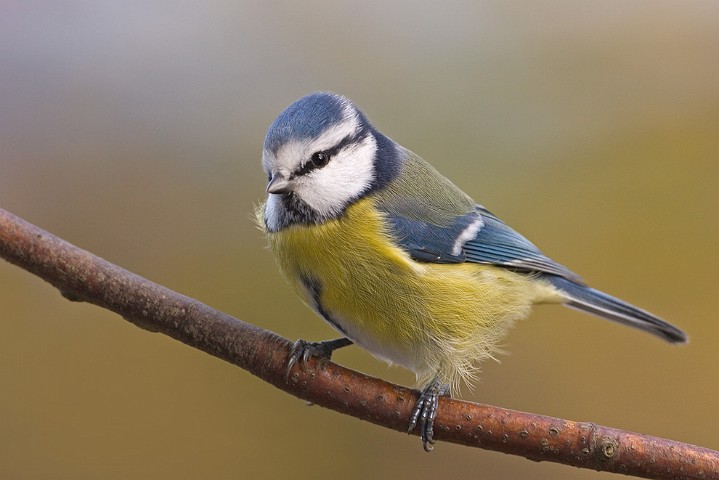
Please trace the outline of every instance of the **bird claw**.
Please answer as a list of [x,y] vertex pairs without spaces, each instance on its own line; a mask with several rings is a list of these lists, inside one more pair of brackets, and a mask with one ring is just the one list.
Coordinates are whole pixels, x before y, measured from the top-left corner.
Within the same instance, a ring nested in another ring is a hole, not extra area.
[[290,372],[294,365],[301,363],[306,363],[310,357],[317,357],[325,360],[329,360],[334,350],[353,343],[348,339],[342,338],[340,339],[318,342],[309,342],[299,339],[292,345],[289,356],[286,373],[286,381],[289,382]]
[[296,364],[300,362],[305,363],[308,361],[311,356],[322,357],[328,356],[326,351],[322,347],[322,342],[308,342],[299,338],[292,346],[287,366],[286,374],[286,378],[289,379],[291,369]]
[[434,421],[437,414],[438,404],[439,397],[449,395],[449,386],[441,383],[435,379],[425,387],[421,392],[419,398],[412,411],[409,422],[408,433],[410,433],[419,425],[422,444],[425,451],[430,452],[435,441],[433,437],[433,431]]

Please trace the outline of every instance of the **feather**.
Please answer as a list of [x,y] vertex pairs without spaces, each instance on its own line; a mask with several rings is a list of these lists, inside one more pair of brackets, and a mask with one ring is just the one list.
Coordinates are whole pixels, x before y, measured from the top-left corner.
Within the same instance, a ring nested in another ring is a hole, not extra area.
[[386,216],[390,231],[397,243],[417,261],[437,263],[457,263],[468,262],[495,265],[526,273],[542,272],[561,276],[579,284],[584,284],[578,275],[542,254],[540,250],[528,240],[505,224],[485,208],[476,204],[473,200],[421,158],[408,150],[402,148],[402,173],[390,185],[374,194],[377,206]]

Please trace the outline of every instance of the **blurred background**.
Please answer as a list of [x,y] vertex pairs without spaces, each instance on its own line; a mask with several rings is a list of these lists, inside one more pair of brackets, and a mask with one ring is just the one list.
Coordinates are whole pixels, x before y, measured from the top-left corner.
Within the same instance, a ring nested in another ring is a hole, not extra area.
[[[281,277],[250,218],[253,206],[265,196],[260,156],[265,129],[285,106],[310,91],[331,90],[350,96],[383,132],[419,154],[554,258],[574,269],[592,284],[663,316],[688,332],[691,343],[675,348],[647,335],[564,308],[541,307],[507,337],[501,363],[485,363],[481,383],[461,397],[515,409],[607,425],[719,449],[719,327],[715,304],[719,235],[719,2],[562,2],[279,2],[158,0],[154,1],[40,1],[0,3],[0,206],[88,250],[152,280],[291,339],[333,339],[334,332],[300,303]],[[0,261],[0,477],[10,479],[236,478],[242,474],[262,478],[450,478],[467,475],[489,478],[609,478],[604,474],[446,444],[425,455],[417,439],[304,403],[227,364],[163,336],[143,331],[101,308],[66,301],[49,285],[12,265]],[[411,373],[384,365],[356,347],[336,353],[338,363],[405,385],[414,384]]]

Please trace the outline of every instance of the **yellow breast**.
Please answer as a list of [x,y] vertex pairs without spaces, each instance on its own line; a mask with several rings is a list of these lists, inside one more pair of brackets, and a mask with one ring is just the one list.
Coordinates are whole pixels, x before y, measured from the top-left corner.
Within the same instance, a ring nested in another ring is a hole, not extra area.
[[392,240],[384,216],[375,209],[370,195],[350,206],[342,217],[317,225],[296,225],[268,235],[270,247],[286,277],[307,303],[343,334],[381,359],[402,365],[414,371],[422,382],[438,374],[446,383],[455,384],[460,377],[470,381],[476,370],[476,362],[494,354],[498,340],[514,320],[527,315],[534,300],[544,293],[531,278],[492,266],[475,264],[436,264],[416,262]]

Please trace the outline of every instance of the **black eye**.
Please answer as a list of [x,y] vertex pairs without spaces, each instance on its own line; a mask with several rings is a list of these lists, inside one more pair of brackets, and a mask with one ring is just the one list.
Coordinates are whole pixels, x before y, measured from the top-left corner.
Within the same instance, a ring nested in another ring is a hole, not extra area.
[[321,168],[327,165],[330,159],[329,153],[323,152],[315,152],[311,157],[310,161],[313,167],[317,168]]

